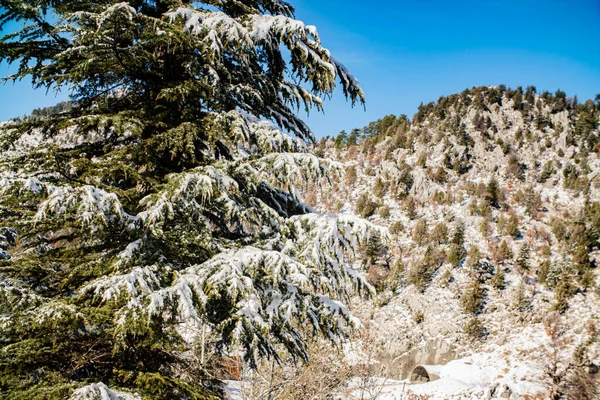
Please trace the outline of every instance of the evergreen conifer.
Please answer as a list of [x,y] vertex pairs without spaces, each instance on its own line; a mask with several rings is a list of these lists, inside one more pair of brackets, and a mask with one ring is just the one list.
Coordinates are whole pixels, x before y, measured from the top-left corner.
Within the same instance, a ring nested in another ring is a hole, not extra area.
[[0,38],[0,61],[18,64],[11,81],[30,77],[37,88],[70,90],[72,107],[53,114],[1,127],[0,206],[3,224],[16,229],[20,235],[8,259],[0,261],[2,331],[0,335],[0,392],[10,399],[118,398],[179,399],[197,399],[221,396],[219,383],[209,376],[197,355],[205,349],[218,353],[238,350],[251,366],[262,356],[278,359],[284,350],[297,359],[307,359],[306,334],[321,333],[336,341],[356,322],[344,305],[333,299],[346,297],[348,288],[370,291],[348,262],[346,257],[371,234],[371,225],[355,218],[316,215],[300,201],[294,184],[299,178],[320,182],[337,166],[310,154],[305,142],[315,140],[308,127],[296,114],[297,108],[322,110],[321,96],[332,93],[337,81],[353,104],[364,100],[356,79],[324,49],[315,28],[293,19],[294,7],[280,0],[201,1],[171,0],[119,2],[117,1],[2,1],[0,11],[0,28],[20,27]]

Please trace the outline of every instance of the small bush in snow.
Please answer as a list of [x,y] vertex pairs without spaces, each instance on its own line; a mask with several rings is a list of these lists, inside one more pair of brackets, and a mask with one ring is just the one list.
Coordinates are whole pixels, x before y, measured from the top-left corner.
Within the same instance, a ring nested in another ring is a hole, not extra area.
[[463,327],[463,332],[469,336],[474,339],[482,339],[485,335],[485,329],[481,321],[476,317],[474,317],[467,322]]

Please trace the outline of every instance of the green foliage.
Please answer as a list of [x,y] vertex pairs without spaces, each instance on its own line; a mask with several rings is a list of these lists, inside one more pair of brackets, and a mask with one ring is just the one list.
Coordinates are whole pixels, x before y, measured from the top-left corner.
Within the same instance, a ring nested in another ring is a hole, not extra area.
[[513,307],[521,312],[531,309],[531,299],[527,295],[525,291],[525,287],[523,283],[520,283],[516,289],[514,293],[513,303]]
[[367,258],[371,259],[371,264],[375,263],[377,257],[381,256],[384,250],[384,246],[381,237],[378,233],[375,233],[369,237],[366,243],[365,254]]
[[472,215],[478,215],[479,213],[479,208],[477,199],[473,198],[472,198],[468,206],[468,210],[471,216]]
[[391,290],[395,290],[400,284],[406,274],[406,268],[401,258],[398,258],[391,267],[390,272],[386,279],[385,286],[391,289]]
[[380,217],[383,219],[388,219],[390,216],[391,215],[389,206],[385,205],[384,205],[380,207],[379,206],[378,213],[379,217]]
[[482,257],[479,248],[475,245],[468,250],[467,257],[465,264],[466,266],[470,268],[475,269],[479,266],[480,261]]
[[441,274],[440,279],[440,285],[443,287],[448,287],[448,285],[452,282],[453,278],[452,274],[450,269],[447,269]]
[[580,173],[580,171],[573,164],[569,163],[563,169],[563,187],[567,189],[572,190],[575,192],[586,192],[589,188],[589,182],[586,176]]
[[535,86],[528,86],[525,93],[524,98],[525,102],[527,102],[529,106],[531,106],[535,104],[535,99],[534,94],[536,94],[537,90]]
[[448,250],[447,259],[448,263],[456,267],[466,255],[466,251],[463,246],[452,243],[449,248]]
[[484,193],[484,198],[487,203],[493,207],[498,207],[499,197],[499,187],[498,182],[494,176],[492,176],[486,186],[485,195]]
[[352,165],[346,169],[345,176],[345,181],[347,186],[353,186],[357,179],[357,170],[355,165]]
[[440,166],[436,170],[432,177],[434,181],[441,184],[446,183],[448,179],[448,176],[446,171],[444,167]]
[[461,297],[460,302],[462,307],[465,312],[472,314],[476,314],[480,313],[484,305],[485,291],[478,279],[473,279]]
[[550,257],[552,254],[552,250],[548,244],[543,244],[545,245],[540,246],[539,251],[538,251],[541,256],[546,257]]
[[543,183],[547,182],[556,172],[552,162],[548,161],[544,164],[541,172],[539,182]]
[[394,235],[398,235],[403,232],[404,232],[404,228],[405,230],[403,223],[400,221],[394,221],[389,228],[389,230],[390,234]]
[[490,234],[491,226],[490,221],[486,218],[482,218],[482,219],[479,226],[479,231],[482,236],[482,237],[487,238]]
[[584,272],[580,279],[580,283],[584,290],[595,287],[596,286],[595,279],[596,281],[596,276],[593,270],[589,269],[588,270]]
[[[389,136],[395,133],[400,132],[405,132],[410,125],[410,121],[406,115],[402,114],[397,117],[391,114],[376,121],[363,129],[365,134],[369,134],[385,135]],[[368,127],[372,127],[374,129],[369,129]]]
[[404,202],[404,207],[407,215],[410,220],[415,219],[417,216],[417,203],[415,199],[409,195]]
[[595,133],[599,126],[599,122],[600,108],[596,106],[590,101],[587,101],[584,105],[577,108],[578,114],[577,120],[575,124],[574,131],[575,136],[579,139],[586,148],[590,150],[595,146],[598,141],[597,132]]
[[510,153],[507,162],[506,173],[508,176],[518,180],[523,180],[524,178],[525,167],[519,160],[515,153]]
[[506,240],[503,240],[500,245],[498,249],[498,253],[497,255],[498,261],[502,263],[503,262],[512,260],[513,256],[513,253],[511,247]]
[[569,236],[568,228],[566,224],[562,219],[557,218],[553,218],[550,222],[553,234],[559,242],[566,242]]
[[539,266],[537,275],[538,277],[538,282],[542,284],[547,284],[549,275],[550,273],[551,263],[549,259],[545,259]]
[[454,231],[452,235],[451,242],[453,244],[462,247],[464,246],[465,228],[464,221],[460,220],[456,222],[456,223]]
[[355,213],[359,215],[363,218],[368,218],[374,214],[378,206],[378,204],[371,200],[369,194],[365,191],[358,199],[355,206]]
[[437,250],[430,247],[428,247],[424,256],[410,267],[407,274],[407,284],[413,284],[419,291],[423,292],[430,282],[434,274],[444,261],[444,255]]
[[[363,93],[353,77],[325,50],[315,29],[293,19],[294,8],[285,1],[130,2],[69,0],[60,2],[3,1],[0,19],[0,62],[15,63],[10,80],[31,79],[35,88],[69,90],[71,102],[2,127],[0,153],[20,136],[37,128],[45,138],[39,147],[0,165],[12,177],[11,190],[0,194],[0,209],[9,211],[6,222],[23,233],[13,257],[0,267],[0,293],[18,298],[2,302],[3,328],[0,337],[0,390],[4,398],[66,398],[83,385],[99,382],[151,399],[189,399],[222,398],[224,394],[210,367],[198,362],[197,336],[202,326],[214,335],[203,345],[214,354],[233,348],[245,350],[245,361],[252,365],[265,356],[279,361],[282,351],[301,361],[307,358],[306,336],[319,332],[329,337],[343,336],[352,322],[345,306],[323,301],[327,296],[344,297],[345,287],[362,288],[362,280],[353,280],[343,258],[364,240],[351,235],[359,222],[326,219],[307,214],[307,208],[296,196],[296,180],[322,181],[331,165],[307,153],[306,141],[315,141],[308,127],[297,115],[298,108],[322,110],[321,98],[332,93],[338,82],[351,103],[363,102]],[[284,317],[274,298],[296,304]],[[52,140],[66,133],[72,137],[66,146],[57,146]],[[317,246],[323,258],[304,258],[302,254],[315,254],[309,246]],[[336,233],[331,241],[320,243],[323,231]],[[342,147],[355,138],[342,136],[335,142]],[[35,178],[42,189],[32,189],[24,184]],[[281,243],[292,242],[301,247],[285,251]]]
[[351,131],[347,138],[346,144],[349,146],[357,145],[360,134],[360,130],[355,128]]
[[523,190],[519,189],[518,189],[513,196],[513,199],[517,204],[522,205],[525,203],[526,197],[526,196]]
[[426,167],[427,159],[427,154],[425,153],[421,153],[418,158],[416,164],[418,166],[422,168],[424,168]]
[[552,262],[550,265],[547,273],[544,280],[547,287],[555,290],[561,282],[561,281],[565,279],[569,281],[571,280],[571,272],[568,263],[563,260]]
[[589,259],[588,250],[586,246],[580,243],[575,249],[572,259],[572,264],[576,274],[579,276],[583,276],[591,267],[591,264]]
[[486,134],[487,130],[486,120],[484,116],[481,114],[477,112],[474,117],[472,121],[472,123],[477,131],[481,133],[482,135]]
[[447,256],[447,261],[454,266],[458,266],[461,261],[466,255],[466,251],[464,247],[464,239],[465,229],[464,222],[460,220],[456,222],[455,228],[450,241],[450,245]]
[[400,166],[401,171],[400,176],[397,183],[397,196],[399,200],[406,199],[408,200],[410,191],[414,183],[414,179],[411,173],[411,168],[406,163]]
[[413,121],[417,122],[415,123],[420,123],[424,122],[428,115],[434,107],[434,103],[432,102],[424,105],[422,101],[418,107],[418,111],[413,117]]
[[412,238],[418,245],[422,245],[425,244],[428,238],[428,230],[426,221],[423,219],[419,219],[416,223],[414,227],[413,226]]
[[370,137],[384,135],[389,135],[394,132],[399,128],[409,123],[409,122],[404,114],[399,117],[392,115],[388,115],[380,119],[371,123],[363,129],[364,134],[366,137]]
[[72,103],[69,101],[64,101],[56,104],[52,106],[34,109],[31,114],[23,117],[16,117],[13,121],[18,123],[25,122],[30,122],[37,121],[58,115],[59,114],[65,113],[69,112],[72,108]]
[[413,315],[413,321],[417,324],[421,324],[423,321],[424,323],[424,312],[421,310],[417,310]]
[[475,317],[470,319],[467,323],[463,325],[462,329],[465,334],[474,339],[482,339],[485,335],[485,328],[479,318]]
[[500,268],[496,268],[496,272],[490,281],[490,285],[494,288],[498,290],[503,290],[505,287],[505,274],[504,270]]
[[432,229],[430,233],[429,238],[432,242],[439,244],[446,243],[448,240],[448,230],[447,226],[444,222],[440,222]]
[[519,237],[520,232],[519,225],[521,224],[517,215],[514,211],[509,212],[507,217],[501,216],[498,225],[498,229],[503,233],[501,234],[507,235],[513,238]]
[[513,108],[518,111],[522,110],[523,96],[523,92],[521,87],[518,87],[514,94],[512,98],[513,102]]
[[388,189],[388,184],[384,182],[381,178],[377,178],[373,187],[373,192],[372,192],[375,196],[380,198],[384,196]]
[[336,149],[341,150],[346,148],[348,143],[348,137],[347,133],[343,130],[335,137],[334,142]]
[[535,217],[536,213],[542,207],[542,202],[540,193],[534,191],[533,188],[529,188],[526,193],[525,198],[526,213],[530,215]]
[[565,273],[563,275],[558,283],[554,292],[555,294],[555,302],[552,306],[552,310],[562,313],[566,311],[568,307],[568,300],[571,296],[573,291],[573,287],[571,282],[569,278]]
[[527,243],[525,242],[520,246],[516,261],[517,266],[521,269],[527,272],[530,268],[529,262],[530,260],[530,254],[531,252],[529,247]]

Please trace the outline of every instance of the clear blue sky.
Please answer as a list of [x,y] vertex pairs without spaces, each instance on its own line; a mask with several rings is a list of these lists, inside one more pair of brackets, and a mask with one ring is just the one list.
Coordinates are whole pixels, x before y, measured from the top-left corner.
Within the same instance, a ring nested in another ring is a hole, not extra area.
[[[367,112],[360,107],[352,109],[339,92],[326,105],[325,114],[312,113],[307,121],[318,136],[335,135],[342,129],[349,130],[391,113],[413,115],[421,101],[428,102],[473,86],[505,84],[510,87],[534,85],[540,90],[565,90],[568,96],[577,95],[580,100],[594,97],[600,90],[600,0],[506,0],[502,1],[402,0],[367,1],[349,0],[289,0],[297,8],[297,18],[317,26],[323,42],[337,59],[344,63],[360,81],[367,95]],[[27,81],[0,87],[0,120],[26,113],[37,107],[53,104],[66,96],[55,97],[31,90]],[[0,74],[7,70],[0,66]]]

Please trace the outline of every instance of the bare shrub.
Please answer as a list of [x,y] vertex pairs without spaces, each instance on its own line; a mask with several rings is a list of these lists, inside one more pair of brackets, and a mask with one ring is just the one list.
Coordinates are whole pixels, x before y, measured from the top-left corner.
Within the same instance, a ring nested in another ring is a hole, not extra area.
[[241,397],[246,400],[275,399],[303,400],[308,399],[323,400],[331,398],[331,394],[342,389],[352,375],[352,367],[345,362],[343,354],[340,348],[332,348],[330,344],[325,342],[314,342],[309,345],[310,360],[306,363],[300,364],[291,359],[285,359],[279,364],[274,361],[262,361],[256,370],[245,369],[240,384]]
[[560,314],[556,312],[549,315],[544,322],[544,327],[551,343],[549,354],[550,362],[545,371],[551,382],[551,395],[556,399],[581,400],[589,400],[598,399],[600,395],[600,383],[598,373],[598,367],[590,362],[587,354],[589,345],[598,339],[595,327],[587,328],[588,339],[576,346],[569,359],[567,347],[568,341],[566,333],[567,329],[562,322]]

